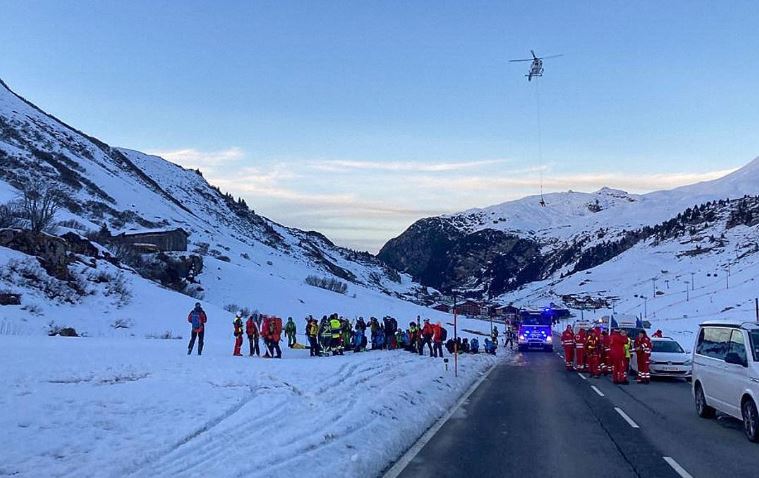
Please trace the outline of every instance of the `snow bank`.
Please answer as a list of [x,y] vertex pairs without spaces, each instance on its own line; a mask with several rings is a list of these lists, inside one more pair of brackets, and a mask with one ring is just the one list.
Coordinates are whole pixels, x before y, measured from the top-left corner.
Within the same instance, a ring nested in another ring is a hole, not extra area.
[[[490,355],[461,356],[458,379],[450,368],[447,372],[441,360],[400,351],[378,351],[323,358],[309,358],[307,350],[284,350],[283,361],[231,356],[232,341],[207,340],[203,357],[185,355],[186,341],[113,338],[81,338],[0,336],[0,362],[4,364],[0,396],[0,449],[4,450],[0,475],[45,476],[288,476],[304,472],[310,477],[375,476],[400,456],[428,426],[446,411],[478,376],[498,360]],[[487,331],[487,322],[463,321],[462,328]]]

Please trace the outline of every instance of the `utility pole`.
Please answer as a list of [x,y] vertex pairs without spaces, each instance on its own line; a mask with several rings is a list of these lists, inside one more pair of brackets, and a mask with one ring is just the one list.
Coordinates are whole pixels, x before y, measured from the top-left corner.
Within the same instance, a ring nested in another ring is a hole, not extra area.
[[666,288],[669,289],[669,280],[667,279],[665,279]]
[[728,262],[727,266],[726,283],[726,289],[729,289],[729,285],[730,269],[730,265]]
[[643,298],[644,300],[644,317],[647,318],[647,297],[644,296]]
[[454,320],[454,372],[456,378],[457,376],[458,352],[457,329],[457,297],[456,292],[453,292],[453,300],[454,308],[453,306]]
[[653,294],[652,298],[655,299],[656,297],[656,283],[657,279],[654,277],[653,279],[652,277],[653,287]]
[[686,290],[685,288],[686,294],[686,301],[689,301],[689,282],[687,281],[685,281],[686,285]]
[[693,272],[691,272],[691,290],[695,290],[695,283],[694,279],[695,273]]
[[759,298],[755,298],[755,307],[756,321],[759,322]]

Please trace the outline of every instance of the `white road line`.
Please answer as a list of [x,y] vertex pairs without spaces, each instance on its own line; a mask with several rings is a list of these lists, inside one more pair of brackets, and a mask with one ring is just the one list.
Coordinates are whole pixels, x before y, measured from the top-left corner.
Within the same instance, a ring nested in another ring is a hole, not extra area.
[[633,428],[640,428],[624,411],[617,407],[615,407],[615,409],[629,425]]
[[683,478],[693,478],[691,474],[690,474],[672,458],[664,456],[663,459]]
[[605,396],[596,386],[592,385],[591,384],[591,388],[601,397],[605,397]]
[[459,408],[463,404],[491,373],[495,366],[490,366],[492,367],[468,389],[448,412],[444,415],[423,434],[411,448],[410,447],[383,476],[383,478],[397,478],[424,447]]
[[587,380],[587,377],[586,377],[580,373],[578,372],[577,371],[578,376],[580,376],[583,380]]

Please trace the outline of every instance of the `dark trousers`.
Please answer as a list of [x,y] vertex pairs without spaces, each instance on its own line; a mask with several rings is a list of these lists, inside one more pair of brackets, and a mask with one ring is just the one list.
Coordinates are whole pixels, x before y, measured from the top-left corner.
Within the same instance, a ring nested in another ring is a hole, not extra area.
[[442,358],[443,356],[442,342],[435,342],[433,347],[432,354],[433,356]]
[[309,343],[310,347],[310,355],[313,356],[318,356],[319,354],[319,345],[316,336],[308,336]]
[[198,332],[193,329],[191,333],[191,338],[188,347],[188,355],[192,352],[197,337],[198,340],[198,355],[201,355],[202,353],[204,342],[204,329]]
[[431,342],[431,336],[425,335],[422,336],[422,341],[419,347],[419,353],[420,355],[424,355],[424,347],[425,343],[427,345],[430,352],[430,357],[431,355],[432,357],[433,353]]
[[505,339],[504,343],[504,347],[509,346],[513,349],[514,341],[513,343],[513,338],[509,337]]
[[255,354],[255,355],[260,356],[260,354],[259,341],[257,337],[249,335],[248,337],[249,341],[250,349],[250,354],[248,355],[252,356]]
[[[278,342],[276,341],[271,340],[267,340],[266,343],[269,354],[272,357],[281,358],[282,353]],[[276,356],[275,354],[276,351]]]

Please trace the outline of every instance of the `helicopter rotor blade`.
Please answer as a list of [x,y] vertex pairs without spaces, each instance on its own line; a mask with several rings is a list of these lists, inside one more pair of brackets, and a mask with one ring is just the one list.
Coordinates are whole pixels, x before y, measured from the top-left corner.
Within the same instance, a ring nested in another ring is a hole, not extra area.
[[531,53],[533,57],[533,59],[537,59],[538,58],[535,53],[534,50],[530,50]]
[[548,59],[560,57],[565,55],[561,54],[556,54],[558,55],[553,55],[542,57],[539,58],[541,59]]
[[512,59],[514,60],[509,60],[509,62],[518,62],[533,61],[533,59]]

